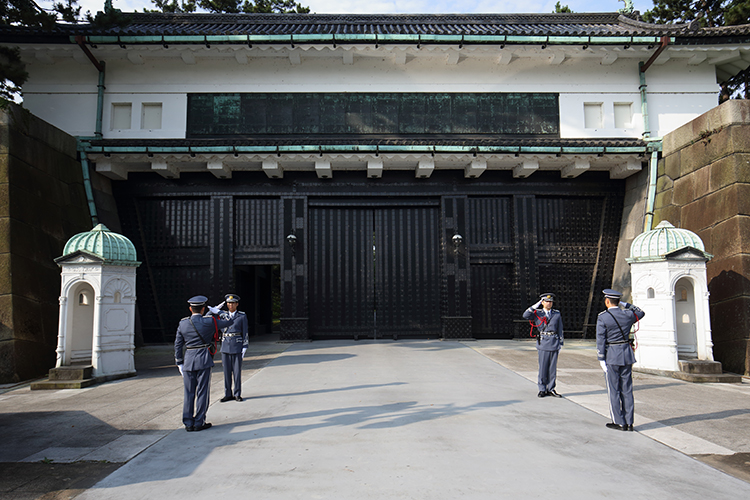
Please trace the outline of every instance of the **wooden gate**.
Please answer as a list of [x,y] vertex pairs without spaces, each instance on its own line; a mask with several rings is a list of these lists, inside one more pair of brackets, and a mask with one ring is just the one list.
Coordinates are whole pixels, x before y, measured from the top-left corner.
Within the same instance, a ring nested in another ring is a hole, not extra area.
[[434,206],[388,207],[315,206],[311,201],[310,218],[309,330],[313,338],[345,337],[350,338],[369,338],[409,336],[438,336],[440,332],[440,267],[439,210],[436,202]]

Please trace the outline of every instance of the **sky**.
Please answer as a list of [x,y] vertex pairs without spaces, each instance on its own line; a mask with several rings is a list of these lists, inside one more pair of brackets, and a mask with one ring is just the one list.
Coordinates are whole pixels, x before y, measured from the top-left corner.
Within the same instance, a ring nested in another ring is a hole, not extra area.
[[[299,0],[302,5],[309,6],[312,13],[357,13],[361,14],[374,13],[552,13],[557,0],[434,0]],[[574,12],[615,12],[624,7],[625,2],[616,0],[561,0],[561,4],[569,6]],[[154,8],[151,0],[113,0],[113,6],[124,12],[141,11],[145,8]],[[78,5],[82,7],[82,13],[89,11],[93,14],[103,9],[104,0],[78,0]],[[642,13],[653,7],[653,0],[634,0],[635,9]],[[53,0],[41,0],[40,4],[46,7],[52,6]]]

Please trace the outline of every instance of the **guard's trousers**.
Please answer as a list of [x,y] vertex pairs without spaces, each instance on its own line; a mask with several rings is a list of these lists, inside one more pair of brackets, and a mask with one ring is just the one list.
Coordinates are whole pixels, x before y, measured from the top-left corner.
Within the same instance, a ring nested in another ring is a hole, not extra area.
[[607,370],[606,375],[611,417],[613,422],[620,425],[632,425],[634,421],[634,404],[632,374],[632,365],[613,365],[607,364]]
[[538,390],[541,392],[547,392],[556,388],[556,373],[559,350],[549,351],[539,350],[538,353],[539,364],[538,381]]
[[196,427],[201,426],[205,423],[206,415],[209,404],[210,388],[211,368],[207,368],[202,370],[184,371],[183,379],[184,387],[183,422],[186,427]]
[[[225,397],[241,397],[241,375],[242,353],[233,354],[221,353],[224,375]],[[234,384],[234,390],[231,389]]]

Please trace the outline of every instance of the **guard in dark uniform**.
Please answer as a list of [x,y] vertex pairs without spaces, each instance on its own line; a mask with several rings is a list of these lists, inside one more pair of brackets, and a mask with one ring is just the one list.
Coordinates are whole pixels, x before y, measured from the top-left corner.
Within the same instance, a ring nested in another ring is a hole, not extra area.
[[[248,346],[248,319],[244,312],[238,310],[239,295],[229,294],[224,297],[229,311],[221,311],[220,318],[232,322],[223,332],[221,352],[224,375],[225,395],[220,401],[224,402],[232,400],[242,401],[241,392],[241,371],[242,361]],[[234,390],[231,389],[234,384]]]
[[[183,318],[178,325],[175,342],[175,360],[184,382],[183,424],[188,432],[199,431],[210,428],[212,424],[205,421],[207,411],[209,404],[211,369],[214,365],[213,358],[209,351],[209,347],[212,341],[217,327],[222,328],[230,325],[230,321],[219,319],[215,320],[211,316],[202,316],[206,310],[206,304],[208,299],[204,296],[195,296],[188,300],[191,313],[190,317]],[[218,308],[208,307],[215,314],[220,313]]]
[[552,307],[554,300],[554,293],[541,294],[541,300],[527,309],[522,316],[528,320],[538,329],[537,344],[539,365],[538,380],[538,397],[552,396],[557,397],[563,397],[555,391],[558,354],[564,342],[562,317],[560,312]]
[[632,366],[636,361],[634,353],[630,343],[629,336],[632,325],[644,317],[645,313],[637,307],[620,300],[623,293],[610,289],[604,289],[606,310],[598,315],[596,329],[597,351],[598,359],[606,377],[612,422],[605,425],[609,428],[625,431],[633,431],[634,409],[634,403],[632,377]]

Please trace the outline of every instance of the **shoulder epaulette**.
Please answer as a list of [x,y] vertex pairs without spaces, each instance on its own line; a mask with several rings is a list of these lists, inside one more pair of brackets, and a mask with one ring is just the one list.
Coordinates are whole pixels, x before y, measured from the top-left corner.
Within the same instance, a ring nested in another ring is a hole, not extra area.
[[599,316],[605,313],[606,312],[608,311],[603,311],[599,313],[598,316]]
[[182,321],[190,319],[190,317],[185,317],[180,320],[181,321]]

